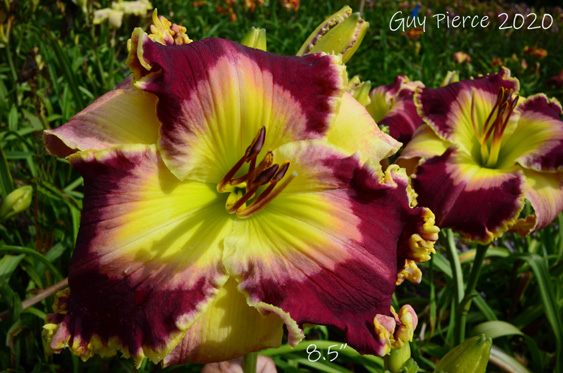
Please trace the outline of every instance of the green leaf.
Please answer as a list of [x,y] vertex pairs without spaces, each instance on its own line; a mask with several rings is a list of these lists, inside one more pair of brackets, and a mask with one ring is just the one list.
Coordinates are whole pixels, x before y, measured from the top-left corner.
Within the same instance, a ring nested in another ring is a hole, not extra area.
[[556,357],[556,367],[555,371],[562,372],[563,370],[563,321],[561,317],[561,310],[557,302],[555,294],[552,285],[552,281],[549,275],[549,270],[543,258],[536,254],[519,254],[512,256],[515,258],[519,258],[525,260],[530,266],[538,283],[539,290],[546,316],[552,326],[553,332],[555,335],[557,348]]
[[55,261],[58,258],[63,254],[66,249],[66,248],[63,244],[59,242],[48,251],[45,255],[46,258],[51,262]]
[[11,193],[14,189],[13,182],[10,171],[8,165],[7,160],[1,145],[0,146],[0,187],[2,195],[2,199],[5,199],[9,193]]
[[524,335],[521,331],[513,325],[507,322],[503,321],[488,321],[479,324],[472,329],[471,335],[485,334],[486,336],[494,339],[499,337],[515,335]]
[[2,299],[7,305],[11,315],[12,320],[17,320],[21,314],[22,308],[22,303],[20,298],[18,294],[12,290],[8,282],[2,277],[0,277],[0,295]]
[[489,358],[490,362],[498,366],[507,372],[522,373],[531,373],[528,369],[517,360],[509,355],[498,347],[493,344]]
[[24,253],[16,256],[12,255],[4,255],[0,260],[0,277],[3,277],[7,281],[9,280],[10,276],[17,267],[21,260],[25,257]]
[[13,104],[11,108],[10,112],[8,116],[8,126],[9,130],[16,131],[18,130],[18,114],[17,109],[15,104]]
[[21,253],[38,260],[44,264],[51,272],[58,281],[62,280],[62,277],[60,273],[46,257],[38,252],[34,250],[28,248],[16,246],[4,245],[0,247],[0,252],[12,252]]
[[50,31],[47,31],[47,34],[51,42],[50,44],[61,67],[64,75],[71,90],[78,109],[81,110],[85,107],[74,72],[71,67],[66,55],[60,45],[59,42]]

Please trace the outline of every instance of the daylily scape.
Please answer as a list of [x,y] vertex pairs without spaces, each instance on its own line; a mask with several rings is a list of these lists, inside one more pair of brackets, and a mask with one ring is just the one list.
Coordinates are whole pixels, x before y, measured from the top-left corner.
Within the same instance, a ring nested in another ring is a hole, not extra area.
[[281,343],[284,323],[293,347],[303,338],[303,323],[331,325],[344,333],[347,343],[362,353],[383,354],[403,339],[411,339],[417,316],[411,308],[401,310],[398,316],[391,309],[391,297],[397,284],[406,279],[419,283],[421,274],[415,263],[429,260],[439,233],[431,210],[416,205],[406,172],[394,164],[383,171],[379,162],[395,153],[402,144],[380,131],[368,111],[346,91],[347,77],[341,56],[318,53],[301,56],[279,56],[220,38],[191,42],[183,29],[161,17],[150,35],[137,28],[132,35],[127,63],[133,75],[71,119],[66,125],[45,132],[44,141],[50,153],[65,158],[83,176],[85,193],[81,224],[70,268],[69,289],[59,294],[52,314],[48,314],[45,332],[53,351],[67,347],[85,360],[95,354],[109,356],[119,352],[139,363],[146,357],[165,365],[226,360]]
[[[418,195],[419,203],[432,209],[435,214],[438,226],[451,228],[461,233],[465,238],[486,244],[510,229],[525,235],[545,227],[563,210],[563,126],[560,103],[541,94],[525,98],[518,95],[519,83],[505,67],[500,72],[472,80],[460,81],[438,89],[423,88],[413,96],[419,113],[426,123],[418,129],[403,151],[398,163],[414,173],[413,185]],[[530,202],[533,212],[525,216],[525,199]]]

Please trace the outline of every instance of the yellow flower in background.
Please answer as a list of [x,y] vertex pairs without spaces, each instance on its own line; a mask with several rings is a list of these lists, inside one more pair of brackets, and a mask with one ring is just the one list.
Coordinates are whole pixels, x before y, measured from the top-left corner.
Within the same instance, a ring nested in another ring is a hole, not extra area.
[[147,12],[153,8],[152,4],[147,0],[125,1],[119,0],[116,2],[112,2],[111,8],[106,8],[95,11],[93,23],[98,24],[108,20],[111,26],[116,29],[121,27],[123,16],[128,15],[143,16],[147,14]]

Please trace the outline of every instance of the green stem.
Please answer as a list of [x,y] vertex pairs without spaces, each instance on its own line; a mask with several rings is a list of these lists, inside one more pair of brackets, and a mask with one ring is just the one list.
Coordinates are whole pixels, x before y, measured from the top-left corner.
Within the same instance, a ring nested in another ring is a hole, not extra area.
[[256,373],[257,369],[257,364],[258,354],[257,352],[253,352],[248,354],[243,357],[243,362],[242,366],[243,370],[244,373]]
[[457,322],[461,304],[464,298],[464,287],[462,269],[454,239],[454,235],[451,229],[445,229],[446,239],[447,241],[445,246],[447,250],[453,277],[455,296],[454,309],[452,309],[452,315],[455,319],[454,328],[454,345],[458,345],[463,339],[463,333],[460,328],[460,324]]
[[475,291],[484,259],[489,245],[483,245],[479,244],[477,247],[476,254],[473,262],[469,279],[465,291],[465,295],[458,309],[456,324],[459,328],[460,334],[460,339],[457,344],[461,343],[465,338],[465,330],[467,314],[471,306],[472,300],[474,296],[473,292]]
[[14,86],[17,84],[18,76],[17,72],[16,72],[10,47],[9,42],[6,46],[6,49],[8,62],[12,76],[14,82]]

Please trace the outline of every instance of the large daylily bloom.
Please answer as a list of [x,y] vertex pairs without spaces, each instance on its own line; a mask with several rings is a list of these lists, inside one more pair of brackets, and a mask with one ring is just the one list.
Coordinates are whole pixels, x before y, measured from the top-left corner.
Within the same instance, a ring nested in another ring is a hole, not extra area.
[[398,75],[393,83],[376,87],[370,92],[370,103],[365,106],[379,126],[387,126],[389,129],[389,134],[394,138],[406,144],[411,138],[415,131],[423,122],[418,113],[412,97],[416,91],[424,87],[423,83],[419,81],[412,81],[407,77],[403,75]]
[[69,273],[70,291],[60,294],[45,328],[52,350],[59,351],[66,346],[85,360],[94,354],[109,356],[119,351],[139,362],[145,357],[168,364],[221,361],[280,344],[285,322],[291,346],[303,339],[303,323],[332,325],[344,333],[348,343],[364,353],[384,353],[387,345],[377,337],[373,318],[379,314],[390,316],[391,296],[397,283],[406,278],[417,283],[421,275],[414,262],[427,261],[437,235],[432,213],[427,208],[411,208],[408,177],[395,165],[382,172],[378,162],[398,150],[399,143],[380,131],[365,109],[349,95],[344,93],[346,76],[339,57],[317,54],[300,57],[279,56],[220,39],[206,39],[185,45],[172,45],[135,29],[128,62],[134,76],[75,116],[67,125],[45,133],[45,142],[51,154],[65,156],[84,177],[85,198],[81,225]]
[[[508,229],[516,230],[523,235],[541,229],[550,223],[563,209],[563,125],[561,119],[561,106],[557,101],[540,94],[525,98],[518,96],[519,82],[510,76],[510,71],[503,68],[499,73],[472,80],[458,82],[436,89],[424,89],[415,96],[416,105],[426,124],[419,128],[399,159],[399,163],[412,171],[417,164],[413,185],[418,195],[419,203],[432,209],[440,226],[453,228],[470,240],[486,243],[499,236]],[[526,198],[534,209],[533,214],[519,218]]]

